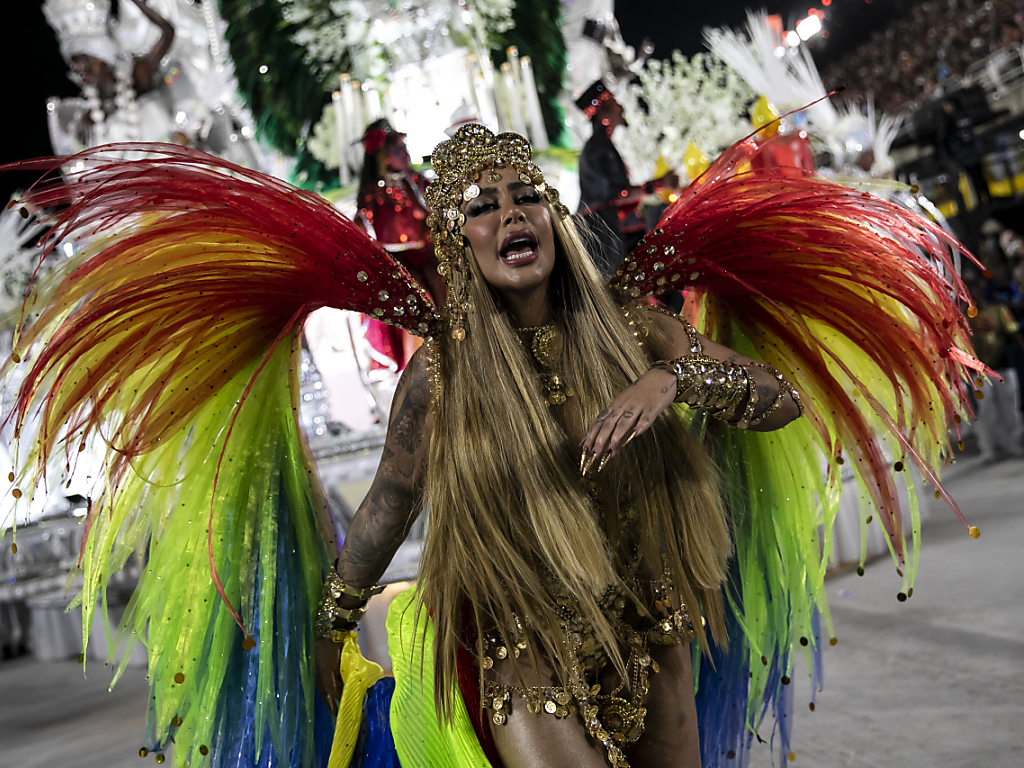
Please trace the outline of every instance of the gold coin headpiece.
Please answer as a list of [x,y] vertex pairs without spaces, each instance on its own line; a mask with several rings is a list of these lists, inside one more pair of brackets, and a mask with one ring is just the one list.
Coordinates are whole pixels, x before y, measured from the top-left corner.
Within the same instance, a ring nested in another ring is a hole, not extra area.
[[485,169],[512,168],[518,172],[521,181],[532,185],[543,194],[559,215],[566,217],[570,213],[559,201],[558,190],[546,185],[541,168],[533,162],[531,145],[523,136],[508,132],[495,135],[483,125],[469,124],[458,129],[452,138],[436,146],[431,158],[432,165],[437,177],[426,190],[426,201],[431,212],[427,220],[436,256],[439,262],[438,271],[448,287],[448,295],[444,311],[450,325],[453,338],[460,340],[465,336],[464,319],[469,307],[466,255],[466,245],[462,232],[466,218],[461,209],[462,204],[478,196],[481,190],[475,183]]

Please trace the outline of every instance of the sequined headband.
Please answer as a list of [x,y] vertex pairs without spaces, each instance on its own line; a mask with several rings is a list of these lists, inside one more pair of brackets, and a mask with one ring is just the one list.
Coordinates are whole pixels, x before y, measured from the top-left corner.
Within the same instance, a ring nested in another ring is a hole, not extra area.
[[432,165],[437,177],[426,190],[426,200],[431,213],[427,220],[430,229],[435,252],[439,262],[438,271],[448,287],[448,295],[444,310],[453,338],[460,340],[465,337],[463,322],[469,307],[468,288],[466,283],[465,242],[461,231],[466,219],[460,206],[480,194],[475,182],[483,169],[511,167],[517,171],[522,182],[531,184],[543,194],[561,216],[566,217],[570,213],[559,201],[558,190],[546,185],[541,168],[533,162],[531,146],[526,139],[515,133],[494,134],[482,124],[468,124],[459,128],[451,139],[444,141],[435,148],[431,158]]

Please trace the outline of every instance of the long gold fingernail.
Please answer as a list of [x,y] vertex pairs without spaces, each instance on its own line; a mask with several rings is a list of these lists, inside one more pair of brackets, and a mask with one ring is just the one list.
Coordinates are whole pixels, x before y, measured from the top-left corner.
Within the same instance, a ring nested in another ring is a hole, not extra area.
[[597,458],[597,454],[591,451],[588,451],[587,461],[585,463],[582,473],[585,478],[591,468]]
[[608,452],[604,457],[600,463],[596,472],[600,473],[603,469],[609,460],[612,456],[612,453]]
[[585,473],[585,465],[588,451],[585,448],[581,455],[580,461],[579,468],[581,475]]
[[633,430],[630,434],[626,440],[624,444],[624,447],[628,445],[636,436],[637,434],[635,430]]

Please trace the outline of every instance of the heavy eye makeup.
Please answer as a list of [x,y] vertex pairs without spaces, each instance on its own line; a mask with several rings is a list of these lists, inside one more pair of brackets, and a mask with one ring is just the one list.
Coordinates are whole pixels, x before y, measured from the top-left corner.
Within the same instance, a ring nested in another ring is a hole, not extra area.
[[[472,218],[485,214],[498,209],[498,189],[493,187],[481,189],[480,195],[468,204],[466,211],[467,217]],[[514,202],[518,205],[536,204],[541,202],[541,197],[539,191],[531,185],[519,181],[509,185],[509,191],[514,197]]]

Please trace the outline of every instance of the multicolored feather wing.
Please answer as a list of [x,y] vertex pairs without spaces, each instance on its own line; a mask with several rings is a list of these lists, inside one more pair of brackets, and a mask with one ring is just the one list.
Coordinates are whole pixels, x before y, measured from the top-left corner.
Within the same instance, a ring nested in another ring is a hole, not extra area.
[[304,318],[321,305],[361,311],[422,335],[437,321],[431,300],[387,252],[320,198],[204,154],[170,145],[104,146],[71,158],[21,163],[20,168],[66,169],[65,178],[44,182],[20,201],[28,207],[66,206],[55,216],[48,248],[72,239],[85,247],[28,294],[8,367],[22,365],[24,377],[11,418],[19,439],[20,485],[30,492],[71,471],[80,448],[95,441],[105,443],[106,467],[91,504],[81,556],[84,643],[98,605],[103,610],[106,583],[133,552],[140,552],[146,567],[122,622],[128,648],[139,640],[147,646],[152,692],[146,750],[163,750],[173,743],[174,758],[196,766],[320,765],[330,744],[330,718],[313,693],[311,620],[325,571],[340,545],[298,421],[298,353]]
[[[972,413],[967,383],[990,372],[973,357],[962,306],[971,301],[953,266],[964,247],[935,225],[880,198],[833,184],[800,169],[741,170],[756,148],[748,139],[729,150],[671,207],[625,262],[611,284],[627,300],[678,288],[685,292],[684,314],[707,337],[774,366],[802,392],[806,418],[780,431],[763,434],[716,429],[709,439],[728,486],[736,553],[729,598],[736,628],[743,630],[728,649],[714,649],[715,668],[704,663],[703,685],[721,688],[699,695],[709,714],[701,723],[707,765],[744,752],[743,732],[714,720],[735,709],[746,710],[747,728],[756,728],[767,707],[774,710],[785,743],[786,685],[796,653],[808,653],[811,670],[819,667],[820,625],[831,639],[831,627],[822,586],[844,467],[851,470],[879,519],[904,580],[902,595],[912,593],[920,526],[913,484],[906,471],[910,461],[962,519],[962,514],[938,481],[941,467],[950,455],[949,427]],[[899,498],[903,485],[909,493],[913,552],[909,559]],[[739,670],[748,681],[735,686],[721,683],[722,669]]]

